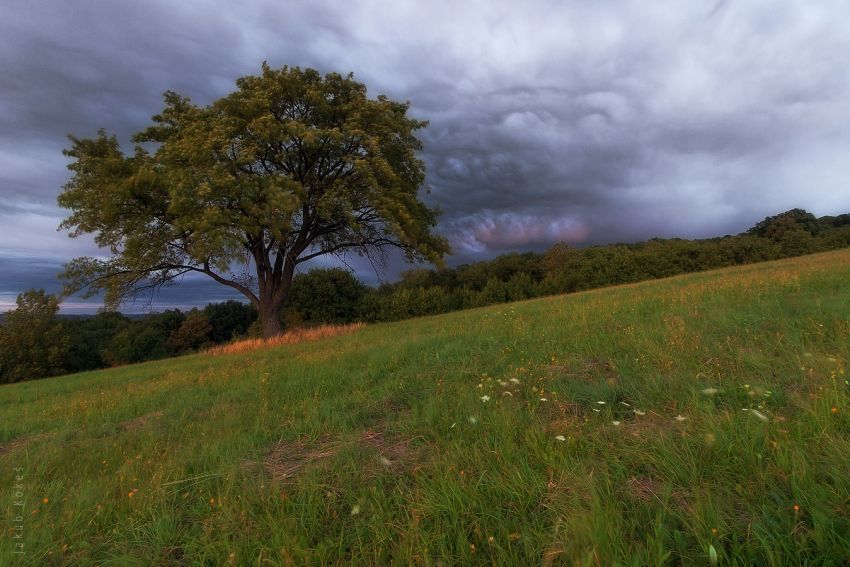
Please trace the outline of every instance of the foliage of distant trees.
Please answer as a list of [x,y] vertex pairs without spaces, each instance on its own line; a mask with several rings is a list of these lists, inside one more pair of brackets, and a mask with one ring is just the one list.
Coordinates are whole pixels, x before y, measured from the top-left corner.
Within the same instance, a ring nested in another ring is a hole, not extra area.
[[[283,309],[283,320],[288,327],[334,323],[390,321],[548,295],[571,292],[729,266],[783,258],[850,246],[850,214],[817,218],[803,210],[795,209],[767,218],[740,235],[701,240],[653,239],[645,242],[576,248],[564,243],[557,243],[543,253],[509,253],[488,261],[439,270],[416,269],[403,272],[398,282],[373,288],[364,285],[350,272],[341,268],[315,269],[295,276],[287,303]],[[34,289],[19,296],[17,309],[4,315],[0,327],[0,382],[9,382],[137,362],[188,353],[245,336],[259,335],[256,309],[251,304],[229,301],[186,312],[174,310],[133,318],[112,311],[85,318],[57,318],[58,299]]]
[[42,290],[30,290],[18,296],[16,309],[4,315],[0,329],[0,382],[16,382],[36,377],[57,375],[63,372],[64,364],[69,348],[69,338],[55,318],[59,309],[59,302],[57,298],[47,294]]
[[284,311],[284,320],[290,327],[303,325],[348,323],[362,318],[362,300],[368,289],[348,270],[341,268],[331,268],[329,269],[315,269],[295,276],[290,294],[290,299]]
[[548,295],[566,293],[705,270],[789,257],[850,246],[850,214],[817,218],[802,209],[794,209],[765,219],[743,234],[700,240],[672,239],[653,239],[644,242],[577,248],[565,243],[557,243],[544,253],[510,253],[491,260],[442,270],[413,270],[402,273],[400,281],[371,290],[364,298],[360,319],[371,322],[402,319]]
[[114,311],[100,313],[90,317],[58,317],[58,298],[32,289],[18,297],[18,308],[3,315],[0,327],[0,383],[78,372],[186,354],[220,343],[247,336],[258,316],[252,306],[232,300],[185,312],[173,310],[136,317],[130,317]]

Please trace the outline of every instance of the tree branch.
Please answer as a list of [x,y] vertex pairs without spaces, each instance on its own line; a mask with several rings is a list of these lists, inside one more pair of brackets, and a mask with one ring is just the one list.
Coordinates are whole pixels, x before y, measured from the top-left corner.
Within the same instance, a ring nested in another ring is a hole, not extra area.
[[209,266],[209,259],[205,260],[203,269],[193,268],[194,270],[205,274],[209,276],[219,283],[237,290],[247,297],[256,307],[259,307],[259,300],[255,294],[250,289],[243,285],[223,277],[211,270]]
[[371,247],[382,248],[386,246],[391,246],[405,250],[411,249],[413,247],[387,238],[376,238],[374,239],[368,239],[361,241],[340,243],[321,249],[314,253],[299,257],[294,263],[298,264],[320,256],[326,254],[334,253],[344,249],[355,248],[364,248]]

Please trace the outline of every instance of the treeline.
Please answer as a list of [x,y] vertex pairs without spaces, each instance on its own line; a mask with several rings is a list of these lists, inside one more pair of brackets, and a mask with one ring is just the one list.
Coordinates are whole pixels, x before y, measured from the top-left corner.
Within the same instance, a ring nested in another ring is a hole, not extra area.
[[253,308],[238,301],[229,301],[186,312],[171,310],[139,317],[129,317],[117,312],[105,312],[89,317],[57,317],[59,304],[57,299],[41,290],[31,290],[18,296],[17,309],[5,314],[0,329],[0,383],[78,372],[175,356],[192,352],[248,335],[257,315]]
[[817,218],[804,210],[795,209],[765,219],[743,234],[700,240],[670,239],[653,239],[645,242],[576,248],[564,243],[557,243],[544,253],[511,253],[486,261],[443,270],[412,270],[401,274],[400,281],[362,292],[360,311],[353,317],[370,322],[395,320],[556,294],[566,293],[724,267],[784,258],[850,246],[850,214]]
[[[295,276],[283,319],[287,328],[334,323],[391,321],[543,296],[571,292],[729,266],[789,257],[850,246],[850,214],[817,218],[804,210],[794,209],[765,219],[743,234],[702,240],[654,239],[645,242],[576,248],[559,242],[544,253],[510,253],[491,260],[440,270],[415,269],[402,273],[399,281],[373,288],[363,284],[344,268],[317,269]],[[259,335],[256,312],[251,306],[233,300],[185,312],[173,310],[132,319],[113,311],[86,318],[58,318],[58,300],[44,292],[32,290],[19,296],[17,309],[4,315],[0,329],[0,382],[10,382],[138,362],[188,353],[240,338]]]

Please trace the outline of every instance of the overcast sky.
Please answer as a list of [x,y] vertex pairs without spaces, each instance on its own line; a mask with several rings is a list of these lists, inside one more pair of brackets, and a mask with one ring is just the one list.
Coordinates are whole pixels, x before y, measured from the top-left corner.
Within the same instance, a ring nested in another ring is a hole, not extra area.
[[[71,256],[99,254],[89,238],[71,239],[56,230],[64,215],[55,200],[68,176],[62,151],[68,134],[88,138],[104,127],[125,142],[162,108],[162,92],[171,88],[204,105],[233,90],[236,77],[259,73],[261,61],[353,73],[371,92],[412,102],[412,116],[431,121],[421,135],[431,192],[426,198],[443,209],[439,230],[453,243],[452,265],[511,251],[541,250],[559,240],[582,244],[638,240],[656,236],[704,237],[740,232],[768,215],[799,206],[819,216],[850,211],[850,1],[544,1],[532,2],[386,1],[159,2],[3,0],[0,13],[0,310],[10,307],[18,293],[33,286],[57,291],[56,273]],[[159,295],[155,308],[203,304],[230,296],[221,286],[194,280]],[[376,272],[356,260],[352,264],[364,280],[376,282]],[[381,277],[393,278],[397,266]],[[79,302],[67,301],[68,312]]]

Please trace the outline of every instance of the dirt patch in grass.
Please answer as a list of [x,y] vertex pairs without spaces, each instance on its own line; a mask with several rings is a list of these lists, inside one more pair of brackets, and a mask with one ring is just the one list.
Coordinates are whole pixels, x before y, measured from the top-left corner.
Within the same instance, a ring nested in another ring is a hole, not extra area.
[[398,474],[406,472],[413,472],[421,467],[422,445],[414,445],[414,439],[408,439],[395,436],[389,436],[379,431],[366,431],[358,441],[359,445],[373,449],[377,454],[377,463],[384,470]]
[[673,418],[661,416],[651,411],[641,416],[634,416],[634,418],[626,422],[627,428],[630,434],[637,437],[660,435],[669,432],[679,431],[682,426]]
[[297,474],[312,465],[334,456],[344,447],[345,443],[335,441],[328,436],[324,436],[318,439],[312,439],[304,437],[292,442],[279,442],[264,460],[264,465],[273,478],[282,482],[288,482],[294,479]]
[[368,476],[377,476],[381,470],[398,474],[418,467],[421,448],[413,445],[414,440],[391,435],[379,430],[367,430],[356,437],[340,440],[327,435],[318,439],[302,438],[295,441],[278,443],[262,462],[271,476],[280,482],[287,483],[293,482],[304,471],[320,465],[338,454],[341,450],[355,446],[365,448],[374,454],[376,466],[364,467],[364,473]]
[[361,411],[360,418],[360,426],[373,428],[378,427],[383,428],[385,423],[390,417],[394,420],[401,420],[407,418],[411,413],[410,403],[404,399],[394,398],[389,398],[368,406]]
[[628,481],[628,491],[630,496],[639,501],[646,502],[654,500],[663,503],[664,486],[661,482],[651,477],[641,476],[642,477],[632,476]]
[[587,410],[583,405],[567,401],[553,400],[555,401],[539,405],[537,411],[538,416],[545,424],[546,431],[562,431],[567,428],[583,423],[586,420]]
[[32,442],[50,436],[46,433],[45,433],[22,437],[4,443],[0,443],[0,455],[2,455],[25,446]]
[[549,567],[553,565],[559,564],[558,557],[564,553],[565,553],[563,543],[558,540],[547,547],[543,554],[542,563],[543,567]]
[[596,383],[600,378],[604,378],[609,383],[616,383],[618,376],[616,365],[611,361],[596,357],[592,357],[569,364],[555,364],[544,367],[544,369],[550,377],[567,379],[568,380],[586,383]]
[[549,434],[564,434],[566,431],[580,429],[589,433],[606,431],[615,428],[619,434],[641,439],[647,439],[671,435],[681,434],[686,427],[671,417],[664,417],[651,410],[643,412],[639,415],[634,413],[630,410],[614,416],[617,425],[612,424],[612,420],[604,419],[585,405],[569,401],[554,400],[548,403],[539,405],[537,409],[537,417],[544,430]]
[[149,421],[163,417],[163,411],[155,411],[123,422],[118,426],[124,431],[135,431],[140,429],[146,425]]
[[[539,480],[546,485],[540,500],[541,507],[554,513],[559,516],[566,509],[576,509],[589,510],[592,505],[594,476],[587,471],[578,469],[569,471],[558,468],[549,468],[544,476]],[[559,532],[557,526],[553,533]],[[556,521],[560,525],[560,519]]]
[[[667,501],[667,494],[665,486],[663,482],[652,476],[631,476],[626,485],[626,493],[632,499],[641,502],[654,502],[657,504],[666,505]],[[669,492],[669,500],[677,509],[688,512],[693,512],[692,508],[690,504],[691,496],[686,490],[680,489],[674,489]]]

